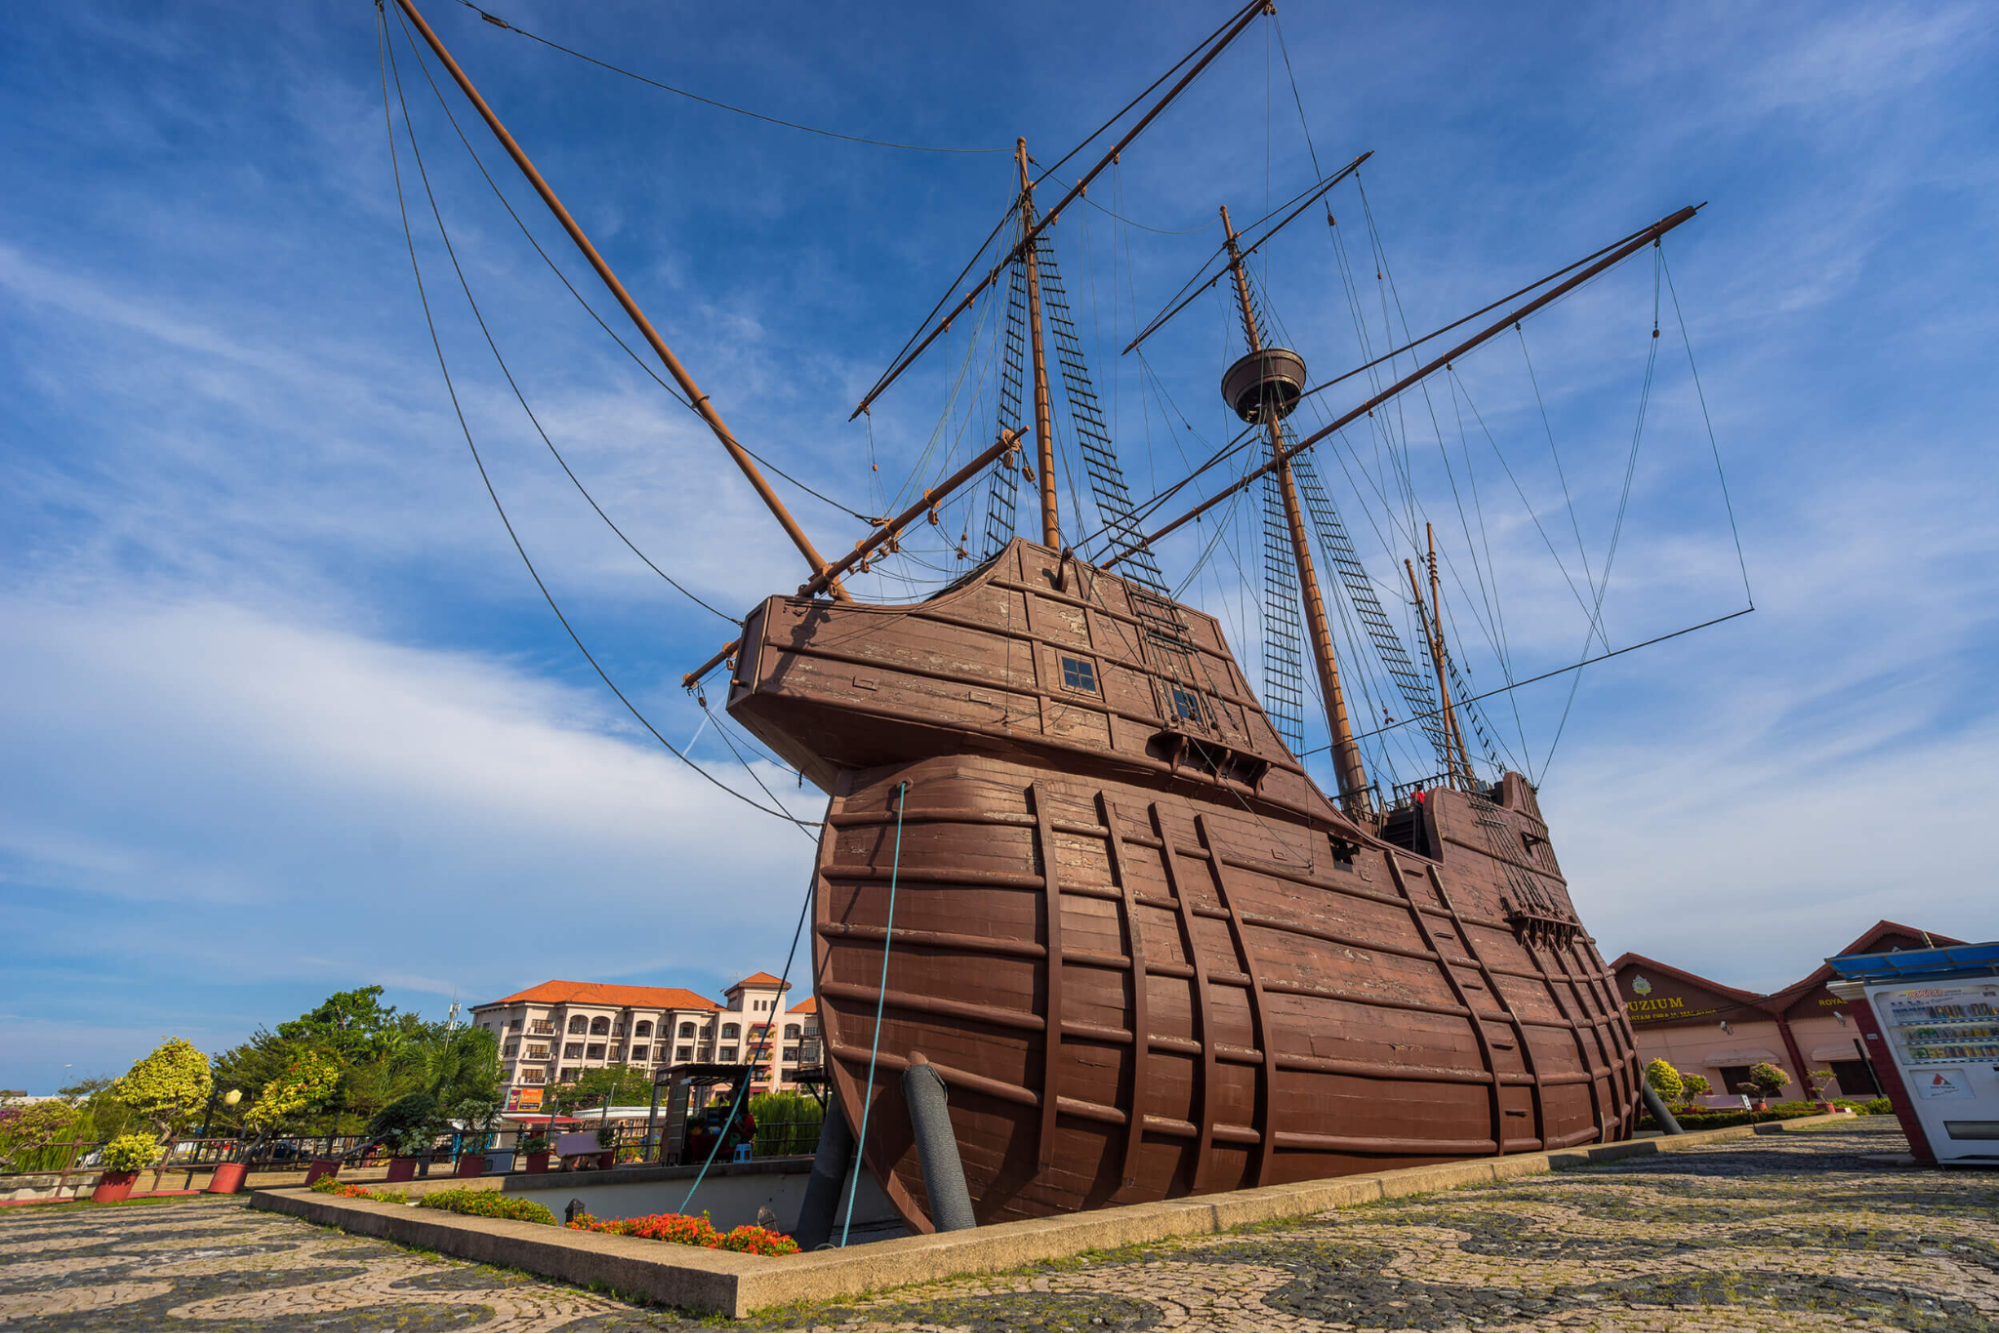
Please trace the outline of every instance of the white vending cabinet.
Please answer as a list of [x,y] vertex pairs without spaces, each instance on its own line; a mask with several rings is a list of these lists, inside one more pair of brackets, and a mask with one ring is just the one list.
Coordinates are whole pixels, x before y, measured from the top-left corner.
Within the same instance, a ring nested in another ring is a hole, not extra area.
[[1999,976],[1867,982],[1865,994],[1933,1151],[1939,1162],[1999,1163]]

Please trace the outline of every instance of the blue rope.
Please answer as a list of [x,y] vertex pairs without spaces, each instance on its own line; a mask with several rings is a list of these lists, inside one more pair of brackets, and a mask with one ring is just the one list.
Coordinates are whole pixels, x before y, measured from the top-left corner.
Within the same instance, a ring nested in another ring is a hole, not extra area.
[[884,937],[883,959],[867,1082],[864,1094],[863,1114],[856,1143],[854,1163],[850,1171],[849,1195],[840,1244],[843,1249],[847,1246],[866,1135],[878,1055],[889,962],[900,851],[904,802],[908,785],[905,781],[897,785],[897,822],[889,894],[887,921]]

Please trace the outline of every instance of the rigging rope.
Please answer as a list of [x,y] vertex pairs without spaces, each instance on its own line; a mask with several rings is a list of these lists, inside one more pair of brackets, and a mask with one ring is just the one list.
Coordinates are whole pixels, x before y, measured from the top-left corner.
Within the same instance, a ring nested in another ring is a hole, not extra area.
[[[854,1162],[849,1174],[849,1189],[846,1214],[842,1227],[840,1245],[843,1250],[847,1244],[861,1169],[879,1052],[879,1045],[887,988],[904,811],[909,784],[906,780],[896,787],[897,819],[883,946],[882,968],[862,1116],[856,1140]],[[837,1113],[836,1109],[829,1107],[829,1113]]]
[[[511,389],[537,433],[568,478],[590,506],[619,539],[649,568],[675,589],[704,609],[732,624],[739,624],[737,619],[721,611],[680,583],[662,569],[643,552],[607,514],[572,470],[562,454],[556,447],[532,410],[498,350],[492,335],[467,285],[465,292],[475,318]],[[433,89],[439,96],[440,104],[444,105],[441,93],[432,79],[410,34],[406,23],[398,11],[398,21],[403,23],[404,35]],[[458,268],[454,253],[453,264],[463,287],[465,281],[463,273]],[[403,97],[398,79],[398,98]],[[412,134],[412,147],[415,152],[415,142]],[[404,109],[407,124],[407,108],[405,102]],[[446,104],[446,114],[450,114]]]
[[637,82],[719,109],[775,125],[825,137],[872,146],[938,154],[975,155],[1009,152],[1009,148],[960,148],[925,146],[881,140],[832,131],[786,120],[703,96],[647,77],[540,36],[485,10],[470,0],[458,0],[462,5],[472,10],[488,23],[520,35],[547,47]]
[[[626,710],[667,750],[711,784],[753,808],[787,822],[815,839],[817,825],[802,821],[779,808],[768,808],[716,778],[665,738],[619,688],[578,635],[539,574],[506,513],[477,448],[446,362],[418,262],[402,184],[389,98],[391,72],[395,70],[394,49],[388,38],[387,22],[378,9],[378,59],[381,63],[385,121],[392,158],[392,170],[403,228],[426,325],[455,414],[483,484],[510,539],[541,594],[581,654]],[[418,152],[397,72],[395,76],[397,100],[402,106],[414,156],[448,253],[453,252]]]
[[[1655,377],[1659,342],[1660,288],[1662,248],[1656,240],[1653,245],[1654,263],[1654,310],[1647,362],[1640,393],[1638,409],[1615,521],[1600,580],[1594,591],[1595,612],[1583,646],[1583,653],[1587,654],[1591,636],[1597,637],[1609,648],[1601,611],[1602,603],[1607,591],[1626,515],[1648,408]],[[1545,774],[1565,729],[1581,680],[1579,674],[1573,681],[1557,728],[1540,771]]]
[[[480,173],[529,243],[558,279],[589,315],[638,367],[677,403],[691,412],[696,411],[674,385],[669,384],[611,327],[573,284],[542,246],[490,174],[451,110],[400,10],[397,16],[420,70],[424,74],[446,117]],[[737,443],[750,457],[774,474],[807,495],[863,523],[870,523],[870,517],[812,488],[756,452],[738,438]]]
[[1661,243],[1657,248],[1657,255],[1681,333],[1716,468],[1744,585],[1746,598],[1753,609],[1753,598],[1740,536],[1708,408],[1695,363],[1689,336]]
[[[1139,222],[1113,210],[1089,198],[1086,191],[1081,197],[1084,202],[1118,221],[1153,233],[1171,236],[1190,235],[1206,230],[1214,225],[1213,221],[1206,221],[1186,229],[1166,229]],[[1052,180],[1059,186],[1067,189],[1069,185],[1051,170],[1044,173],[1041,179]],[[1035,161],[1030,154],[1030,162]]]
[[[708,1155],[682,1202],[680,1212],[685,1214],[740,1112],[747,1095],[750,1079],[746,1076],[738,1083],[736,1097]],[[809,882],[780,980],[776,1004],[779,1017],[783,1014],[782,1004],[789,987],[788,980],[807,915],[813,900],[813,887]],[[760,1065],[765,1052],[777,1029],[779,1020],[774,1018],[764,1025],[763,1037],[758,1043],[748,1064],[753,1069]]]

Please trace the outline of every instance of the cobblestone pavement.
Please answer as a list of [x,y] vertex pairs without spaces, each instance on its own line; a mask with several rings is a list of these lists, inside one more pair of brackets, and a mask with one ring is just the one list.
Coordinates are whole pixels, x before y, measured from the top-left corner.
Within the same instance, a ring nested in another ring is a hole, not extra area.
[[1649,1158],[1366,1206],[1204,1238],[1091,1255],[1008,1274],[925,1284],[858,1301],[771,1309],[748,1322],[702,1321],[595,1293],[361,1239],[217,1200],[106,1209],[0,1209],[0,1329],[629,1330],[803,1328],[830,1330],[1053,1329],[1842,1329],[1999,1330],[1999,1174],[1899,1170],[1867,1164],[1858,1155],[1905,1148],[1891,1117],[1844,1126],[1719,1144]]

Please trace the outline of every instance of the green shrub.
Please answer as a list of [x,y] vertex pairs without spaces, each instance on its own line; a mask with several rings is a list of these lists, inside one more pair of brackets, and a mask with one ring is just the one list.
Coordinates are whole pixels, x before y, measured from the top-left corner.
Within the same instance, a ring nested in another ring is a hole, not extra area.
[[[1674,1117],[1683,1131],[1706,1130],[1766,1123],[1822,1114],[1816,1103],[1793,1102],[1773,1105],[1771,1109],[1762,1111],[1698,1112],[1678,1112]],[[1640,1119],[1636,1128],[1640,1130],[1658,1130],[1658,1124],[1648,1115]]]
[[1669,1103],[1681,1097],[1684,1090],[1684,1082],[1679,1072],[1664,1058],[1652,1060],[1645,1068],[1646,1082]]
[[107,1171],[122,1172],[135,1171],[150,1167],[161,1158],[161,1148],[151,1136],[138,1134],[119,1136],[105,1145],[100,1156],[100,1166]]
[[392,1154],[407,1157],[420,1155],[430,1149],[441,1127],[443,1118],[436,1097],[428,1091],[419,1091],[400,1098],[384,1107],[370,1121],[367,1134],[386,1144]]
[[556,1220],[549,1210],[540,1204],[490,1191],[455,1189],[428,1194],[419,1200],[421,1207],[441,1209],[464,1215],[554,1225]]
[[759,1157],[812,1154],[816,1148],[823,1112],[816,1099],[793,1091],[779,1091],[753,1096],[748,1109],[755,1123],[754,1156]]
[[1860,1110],[1867,1114],[1872,1115],[1893,1114],[1893,1107],[1891,1101],[1885,1097],[1878,1097],[1860,1104]]
[[146,1057],[140,1059],[107,1090],[139,1116],[154,1124],[156,1142],[171,1139],[211,1094],[212,1080],[208,1058],[183,1039],[170,1038]]

